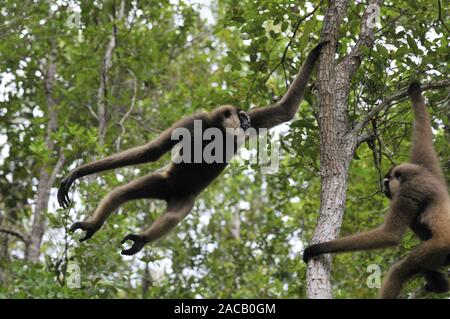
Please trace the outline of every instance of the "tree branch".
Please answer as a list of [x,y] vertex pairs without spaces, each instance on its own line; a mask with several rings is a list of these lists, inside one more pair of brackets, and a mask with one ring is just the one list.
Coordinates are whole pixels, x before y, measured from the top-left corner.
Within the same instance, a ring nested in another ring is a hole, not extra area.
[[121,128],[121,132],[118,137],[117,139],[116,148],[118,152],[120,150],[121,140],[125,133],[125,128],[124,124],[125,120],[129,117],[135,106],[137,91],[137,79],[134,73],[131,69],[128,69],[128,71],[132,77],[133,78],[132,83],[133,81],[133,94],[130,106],[128,110],[122,118],[119,123],[119,124]]
[[58,160],[54,167],[50,177],[48,185],[51,187],[55,182],[57,175],[61,169],[65,162],[65,158],[62,148],[59,153]]
[[363,143],[369,140],[370,140],[375,137],[375,136],[374,132],[370,132],[363,134],[359,136],[358,135],[357,142],[357,146],[358,146]]
[[373,46],[375,37],[375,25],[371,25],[371,21],[373,12],[370,11],[372,5],[380,6],[382,1],[380,0],[372,0],[367,7],[361,19],[360,32],[359,37],[355,45],[344,59],[338,64],[337,68],[338,70],[342,68],[345,69],[346,74],[350,75],[354,73],[361,63],[362,49],[365,46],[369,48]]
[[[107,104],[106,106],[107,94],[107,87],[109,79],[108,73],[112,66],[112,56],[117,44],[117,27],[115,19],[116,11],[115,13],[115,8],[113,5],[113,22],[112,33],[107,46],[103,57],[102,62],[100,73],[100,83],[99,87],[97,91],[97,113],[99,125],[98,124],[99,132],[99,144],[103,147],[106,134],[106,112]],[[125,2],[126,1],[122,0],[120,6],[119,12],[117,18],[119,20],[123,19],[125,7]]]
[[438,16],[439,20],[448,33],[450,33],[450,31],[448,27],[446,25],[442,17],[442,8],[441,1],[439,0],[437,0],[438,4]]
[[[295,39],[297,33],[302,22],[308,18],[309,17],[313,15],[320,6],[321,2],[313,9],[313,11],[306,15],[298,19],[294,26],[294,30],[291,39]],[[281,65],[285,62],[288,50],[292,44],[293,40],[290,40],[285,49],[281,58],[281,59],[270,72],[266,79],[264,83],[268,81],[271,76],[279,67]]]
[[[359,134],[360,131],[366,127],[373,117],[375,117],[378,113],[386,108],[396,101],[406,97],[407,95],[406,88],[405,88],[383,99],[383,101],[371,111],[367,114],[365,118],[356,124],[353,130],[354,134]],[[422,91],[426,91],[431,90],[438,89],[446,87],[450,87],[450,78],[432,83],[422,85]]]
[[16,237],[22,241],[27,245],[29,244],[29,236],[24,234],[21,232],[17,230],[8,229],[0,227],[0,231],[1,233],[5,233]]

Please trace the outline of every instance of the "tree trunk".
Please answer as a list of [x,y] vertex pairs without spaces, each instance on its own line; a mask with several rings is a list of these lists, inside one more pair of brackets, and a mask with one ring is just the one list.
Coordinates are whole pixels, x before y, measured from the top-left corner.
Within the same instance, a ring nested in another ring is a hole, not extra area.
[[[318,78],[319,112],[321,179],[321,202],[318,222],[313,236],[312,243],[334,240],[339,234],[345,207],[349,167],[358,143],[358,132],[351,130],[348,114],[348,101],[351,78],[361,63],[361,46],[373,46],[373,26],[369,28],[368,20],[370,13],[367,9],[362,18],[361,33],[357,42],[348,55],[337,66],[335,60],[336,44],[338,40],[338,32],[340,24],[347,10],[348,0],[331,1],[324,19],[321,40],[330,42],[324,47],[319,63]],[[307,270],[307,294],[309,298],[319,299],[332,298],[332,288],[330,275],[331,269],[331,255],[325,255],[309,262]],[[371,4],[378,4],[382,1],[371,1]]]
[[[42,240],[46,227],[46,220],[45,215],[47,211],[51,187],[55,183],[56,176],[64,162],[64,157],[61,153],[56,164],[53,169],[47,165],[43,164],[39,172],[39,179],[36,202],[33,213],[33,218],[26,259],[32,262],[38,262]],[[54,97],[54,89],[56,69],[56,40],[53,40],[51,52],[48,56],[45,67],[45,76],[44,81],[47,106],[47,113],[48,121],[45,139],[46,148],[50,159],[55,147],[52,135],[57,129],[57,116],[56,101]]]
[[[117,22],[113,21],[113,25],[112,34],[109,41],[107,46],[103,57],[102,62],[100,73],[100,82],[99,87],[97,93],[97,111],[99,135],[99,145],[103,146],[105,142],[107,122],[106,113],[107,115],[107,107],[106,103],[107,95],[107,87],[109,79],[109,71],[112,66],[112,59],[113,53],[116,47],[116,39],[117,29],[115,22]],[[117,15],[117,19],[120,20],[124,17],[125,7],[125,1],[121,0],[119,11]],[[114,6],[112,10],[115,10]]]

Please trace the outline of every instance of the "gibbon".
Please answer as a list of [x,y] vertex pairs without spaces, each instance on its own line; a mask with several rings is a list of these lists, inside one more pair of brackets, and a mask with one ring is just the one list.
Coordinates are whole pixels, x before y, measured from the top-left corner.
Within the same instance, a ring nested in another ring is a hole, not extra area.
[[[122,239],[122,244],[129,240],[133,242],[132,247],[121,252],[124,255],[132,255],[140,251],[145,244],[156,240],[170,231],[187,215],[193,206],[196,198],[226,167],[228,162],[226,157],[224,162],[178,163],[171,162],[168,167],[159,172],[154,172],[139,178],[112,191],[103,198],[93,215],[81,222],[76,222],[69,230],[73,232],[78,229],[84,230],[87,234],[79,241],[84,241],[92,237],[100,228],[110,214],[126,201],[145,198],[161,199],[167,202],[167,211],[147,229],[137,234],[131,234]],[[314,66],[320,54],[323,42],[311,51],[295,79],[282,99],[273,105],[260,108],[256,108],[246,112],[230,105],[221,106],[211,112],[204,112],[187,117],[179,121],[162,133],[159,137],[145,145],[133,148],[91,163],[80,166],[71,171],[62,181],[57,195],[59,203],[63,208],[67,208],[70,201],[68,197],[68,190],[75,180],[90,174],[121,167],[156,161],[164,154],[170,151],[178,142],[171,139],[172,133],[176,128],[185,128],[192,132],[195,120],[201,121],[203,131],[209,128],[217,128],[223,131],[228,128],[239,128],[246,129],[251,126],[257,131],[262,128],[270,128],[290,120],[295,116]],[[206,145],[202,141],[202,152]],[[239,145],[234,145],[234,152]]]
[[394,167],[386,175],[383,181],[383,191],[390,200],[389,211],[383,224],[375,229],[327,242],[312,245],[305,249],[303,256],[304,261],[308,262],[313,257],[328,253],[375,249],[398,245],[408,227],[418,236],[422,243],[411,251],[407,256],[392,266],[383,282],[379,295],[380,298],[397,298],[403,286],[407,280],[416,275],[423,275],[426,280],[425,290],[431,292],[445,292],[449,290],[449,283],[446,275],[438,269],[450,263],[450,200],[445,179],[432,143],[432,132],[429,117],[419,83],[413,81],[408,89],[408,94],[412,102],[415,119],[413,125],[411,159],[411,163],[405,163]]

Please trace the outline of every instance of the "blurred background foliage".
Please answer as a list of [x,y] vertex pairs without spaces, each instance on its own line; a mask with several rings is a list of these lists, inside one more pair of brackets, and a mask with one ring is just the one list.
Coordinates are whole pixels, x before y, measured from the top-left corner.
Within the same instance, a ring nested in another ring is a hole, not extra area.
[[[305,298],[305,265],[301,259],[301,252],[312,236],[319,208],[320,189],[318,172],[319,146],[314,79],[295,120],[279,129],[284,134],[279,172],[272,175],[262,175],[257,165],[232,165],[201,195],[190,215],[169,235],[133,257],[120,256],[120,239],[149,225],[164,210],[163,202],[141,200],[125,204],[90,241],[80,245],[76,235],[68,235],[67,226],[91,213],[104,195],[116,186],[160,167],[169,160],[168,155],[158,162],[109,172],[77,182],[70,195],[76,203],[67,211],[59,210],[55,197],[60,179],[74,166],[148,141],[179,118],[200,110],[210,110],[221,104],[234,104],[244,109],[268,105],[281,97],[309,51],[318,41],[326,5],[317,1],[272,0],[168,1],[125,1],[125,16],[120,20],[117,15],[121,1],[21,1],[3,0],[0,9],[0,226],[30,232],[41,167],[54,168],[62,151],[65,161],[50,192],[41,254],[38,263],[27,261],[24,243],[15,236],[0,234],[0,298]],[[365,51],[365,59],[354,77],[350,104],[352,117],[359,119],[382,98],[406,86],[413,77],[428,82],[449,72],[449,3],[442,0],[441,9],[427,1],[385,1],[374,49]],[[345,235],[373,227],[382,221],[388,202],[380,192],[380,178],[392,164],[407,160],[412,117],[409,102],[401,101],[377,117],[369,128],[377,132],[377,138],[371,145],[364,143],[359,147],[351,168],[346,213],[340,234]],[[338,255],[334,258],[333,281],[335,298],[374,298],[378,290],[366,286],[368,265],[379,264],[382,274],[417,242],[410,233],[399,248]],[[450,179],[450,122],[449,91],[441,90],[425,93],[432,113],[436,149]],[[45,143],[49,120],[43,67],[51,52],[55,53],[56,76],[54,84],[58,129],[50,135],[55,147],[50,153]],[[99,143],[97,107],[102,65],[114,29],[115,43],[106,91],[107,126],[104,144]],[[360,17],[367,4],[363,1],[352,1],[342,27],[337,58],[345,54],[358,36]],[[81,289],[68,288],[71,264],[80,268]],[[407,286],[402,297],[414,295],[424,282],[418,278]],[[445,295],[425,295],[428,299],[450,297]]]

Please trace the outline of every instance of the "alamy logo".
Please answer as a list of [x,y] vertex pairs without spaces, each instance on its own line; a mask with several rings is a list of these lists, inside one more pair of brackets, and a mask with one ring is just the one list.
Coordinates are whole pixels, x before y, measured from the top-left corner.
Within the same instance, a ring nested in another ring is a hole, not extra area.
[[368,15],[367,20],[367,27],[371,29],[375,28],[380,22],[379,23],[380,17],[380,6],[376,4],[370,4],[367,8]]
[[77,264],[79,263],[71,262],[67,265],[67,275],[68,273],[66,284],[67,282],[67,287],[73,289],[77,289],[81,288],[81,273],[80,266]]
[[183,128],[177,128],[172,131],[171,139],[178,142],[171,152],[172,161],[177,164],[184,163],[204,163],[208,164],[217,163],[237,163],[241,164],[248,163],[261,165],[261,173],[266,174],[273,174],[277,172],[279,167],[279,152],[280,150],[279,139],[271,139],[267,129],[258,129],[250,128],[244,131],[242,128],[227,128],[224,130],[214,127],[203,129],[202,120],[195,120],[193,129]]
[[379,265],[377,264],[372,264],[367,267],[367,272],[371,273],[367,278],[366,283],[368,288],[380,288],[381,284],[381,269]]

